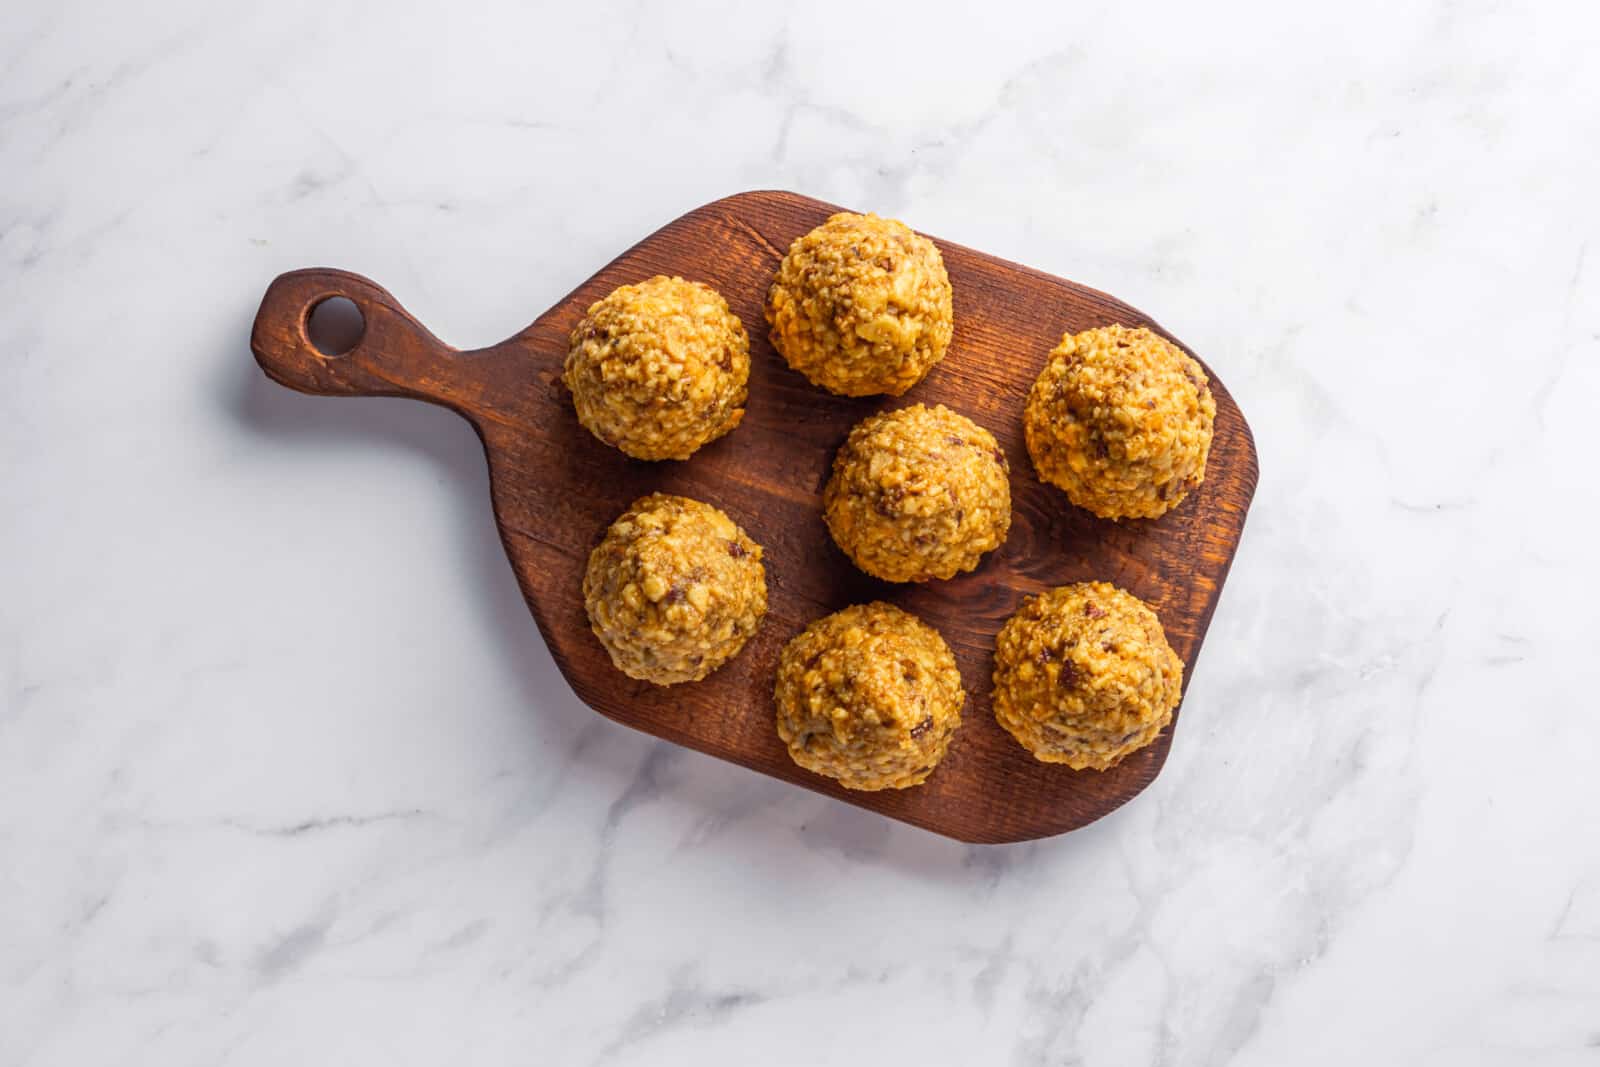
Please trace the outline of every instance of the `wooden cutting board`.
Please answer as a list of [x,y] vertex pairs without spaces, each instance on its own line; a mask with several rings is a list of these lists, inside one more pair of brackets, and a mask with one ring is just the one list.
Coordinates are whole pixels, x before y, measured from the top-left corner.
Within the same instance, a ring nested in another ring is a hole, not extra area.
[[[316,269],[283,274],[268,287],[254,325],[251,349],[269,377],[296,390],[320,395],[410,397],[446,406],[468,419],[485,445],[497,524],[513,569],[556,663],[583,702],[618,722],[959,840],[992,843],[1028,840],[1079,828],[1124,804],[1153,781],[1166,759],[1178,720],[1151,745],[1108,772],[1078,771],[1034,760],[991,717],[990,676],[995,634],[1026,595],[1079,580],[1108,580],[1143,598],[1158,614],[1189,679],[1238,543],[1259,471],[1250,429],[1227,390],[1208,365],[1218,412],[1206,479],[1175,511],[1156,521],[1107,522],[1071,506],[1061,492],[1038,482],[1022,438],[1021,413],[1031,383],[1062,334],[1114,323],[1159,329],[1148,316],[1100,292],[935,238],[954,287],[955,333],[946,358],[903,398],[832,397],[789,370],[768,342],[762,303],[776,267],[791,241],[842,209],[790,193],[752,192],[717,201],[672,222],[627,251],[515,336],[490,348],[459,352],[428,333],[386,290],[353,273]],[[772,702],[775,662],[784,644],[810,621],[854,602],[894,602],[938,628],[956,655],[969,698],[948,755],[926,784],[905,791],[851,792],[794,765],[775,732]],[[602,444],[579,425],[560,377],[569,333],[590,304],[617,286],[658,274],[678,275],[708,284],[723,294],[750,334],[752,365],[747,413],[739,429],[682,462],[637,462]],[[659,688],[621,675],[590,630],[579,590],[589,551],[632,499],[654,490],[686,495],[721,507],[765,548],[770,610],[760,631],[734,660],[702,682]],[[835,450],[855,422],[880,408],[943,403],[991,430],[1010,458],[1014,515],[1009,540],[969,575],[917,585],[884,584],[859,572],[833,544],[821,519],[820,495]],[[366,322],[358,344],[342,356],[321,355],[306,334],[310,312],[337,295],[355,302]]]

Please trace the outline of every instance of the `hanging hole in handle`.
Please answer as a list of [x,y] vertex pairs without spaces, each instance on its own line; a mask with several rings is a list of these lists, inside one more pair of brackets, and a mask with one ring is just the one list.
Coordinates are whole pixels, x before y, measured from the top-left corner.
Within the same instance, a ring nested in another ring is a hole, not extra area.
[[342,296],[330,296],[319,301],[309,309],[306,321],[306,335],[318,352],[325,356],[332,357],[345,355],[355,348],[363,337],[366,323],[363,314],[354,301]]

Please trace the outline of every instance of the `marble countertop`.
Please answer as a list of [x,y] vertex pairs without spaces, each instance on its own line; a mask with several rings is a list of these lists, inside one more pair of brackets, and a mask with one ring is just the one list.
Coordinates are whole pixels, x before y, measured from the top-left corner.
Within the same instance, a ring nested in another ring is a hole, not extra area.
[[[931,6],[581,3],[404,6],[347,2],[94,4],[18,0],[0,30],[0,751],[0,1063],[9,1065],[379,1063],[1593,1064],[1600,1061],[1600,812],[1594,441],[1600,394],[1600,16],[1592,6],[1478,2],[1196,5]],[[452,344],[478,346],[509,335],[636,239],[700,202],[766,186],[905,218],[920,229],[1104,289],[1150,312],[1209,359],[1254,425],[1264,476],[1164,773],[1144,795],[1088,830],[1023,846],[965,847],[617,727],[583,708],[554,670],[496,541],[478,442],[450,413],[403,401],[307,399],[265,382],[245,346],[259,294],[278,271],[323,263],[369,274]]]

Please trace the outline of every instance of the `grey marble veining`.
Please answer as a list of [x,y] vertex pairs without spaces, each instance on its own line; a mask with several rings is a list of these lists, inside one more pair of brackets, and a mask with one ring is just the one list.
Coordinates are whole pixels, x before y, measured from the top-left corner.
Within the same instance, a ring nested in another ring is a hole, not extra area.
[[[802,5],[21,3],[0,33],[0,696],[0,1062],[9,1065],[375,1063],[822,1063],[1574,1065],[1600,1063],[1600,727],[1593,442],[1600,392],[1600,16],[1589,5],[1486,2],[1192,5]],[[366,272],[453,344],[506,337],[644,233],[701,202],[752,187],[780,187],[904,218],[921,229],[1105,289],[1148,311],[1208,358],[1253,422],[1264,476],[1163,776],[1128,808],[1075,835],[1015,847],[966,848],[623,730],[584,710],[555,673],[495,540],[480,449],[464,423],[420,404],[306,399],[262,380],[245,345],[256,300],[277,271],[318,263]]]

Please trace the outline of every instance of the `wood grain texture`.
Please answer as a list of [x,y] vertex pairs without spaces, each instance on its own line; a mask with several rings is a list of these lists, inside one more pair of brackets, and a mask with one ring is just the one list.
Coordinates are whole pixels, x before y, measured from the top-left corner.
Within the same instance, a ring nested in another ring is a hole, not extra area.
[[[1024,596],[1064,583],[1109,580],[1143,598],[1158,613],[1189,679],[1238,543],[1259,471],[1250,429],[1225,387],[1208,366],[1218,411],[1206,480],[1178,509],[1159,520],[1112,523],[1071,507],[1061,492],[1038,482],[1023,442],[1020,414],[1032,381],[1061,334],[1114,323],[1161,329],[1145,315],[1105,294],[937,239],[954,286],[955,336],[947,356],[922,383],[900,398],[844,399],[825,394],[788,369],[767,340],[762,301],[789,242],[841,209],[787,192],[754,192],[717,201],[676,220],[624,253],[514,337],[484,350],[458,352],[426,332],[386,291],[360,276],[332,270],[295,271],[275,279],[262,301],[251,346],[265,373],[290,388],[322,395],[403,395],[447,406],[469,419],[485,445],[499,530],[523,593],[562,672],[582,701],[620,723],[963,841],[997,843],[1049,836],[1083,826],[1125,803],[1152,782],[1166,759],[1178,718],[1156,743],[1104,773],[1038,763],[994,722],[989,699],[993,637]],[[775,733],[771,693],[776,660],[783,645],[811,620],[848,604],[873,599],[896,603],[936,626],[955,652],[969,698],[949,755],[926,784],[909,790],[854,794],[795,766]],[[739,656],[705,681],[660,689],[617,672],[589,628],[579,591],[588,553],[612,520],[636,497],[653,490],[683,494],[721,507],[765,547],[771,605],[764,625]],[[741,427],[684,462],[633,461],[580,428],[560,378],[569,333],[591,303],[615,287],[660,273],[702,281],[722,292],[751,335],[752,366],[747,414]],[[873,411],[916,403],[943,403],[993,431],[1011,461],[1014,519],[1008,541],[969,575],[910,587],[880,582],[857,571],[830,540],[821,517],[819,495],[835,450],[855,422]],[[324,357],[310,345],[305,326],[313,307],[332,295],[353,299],[367,320],[360,343],[344,356]]]

